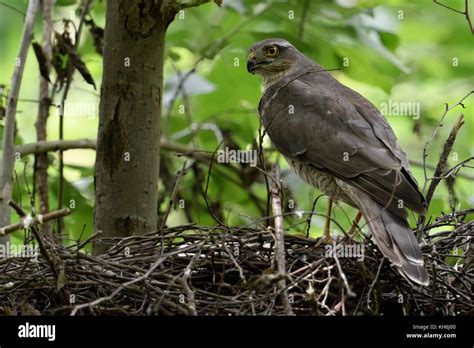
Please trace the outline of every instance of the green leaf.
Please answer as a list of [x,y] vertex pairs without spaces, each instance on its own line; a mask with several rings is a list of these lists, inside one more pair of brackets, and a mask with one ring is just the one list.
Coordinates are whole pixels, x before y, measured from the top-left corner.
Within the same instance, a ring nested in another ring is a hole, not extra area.
[[400,42],[399,37],[395,34],[388,32],[380,32],[380,38],[384,46],[388,48],[390,51],[394,51],[398,47]]
[[180,59],[180,55],[177,53],[171,50],[168,50],[167,55],[167,56],[175,62],[179,61]]

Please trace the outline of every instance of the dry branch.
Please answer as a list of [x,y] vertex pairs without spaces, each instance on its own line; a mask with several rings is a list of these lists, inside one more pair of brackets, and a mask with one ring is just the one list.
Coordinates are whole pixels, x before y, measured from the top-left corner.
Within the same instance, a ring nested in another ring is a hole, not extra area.
[[96,139],[80,139],[78,140],[69,140],[47,141],[40,141],[32,143],[28,143],[20,145],[15,148],[15,152],[23,156],[48,152],[72,150],[73,149],[96,149]]
[[462,114],[461,114],[452,129],[445,143],[437,165],[432,179],[426,195],[426,200],[427,206],[429,206],[435,190],[441,179],[442,174],[445,172],[447,160],[455,141],[458,132],[464,123],[464,118]]
[[[95,150],[97,145],[96,139],[80,139],[76,140],[68,140],[46,141],[40,141],[16,146],[15,152],[23,156],[45,152],[64,151],[78,149],[91,149]],[[210,160],[212,157],[212,153],[196,150],[186,145],[165,140],[162,140],[160,144],[160,148],[166,151],[176,152],[177,153],[198,159],[203,159]]]
[[0,228],[0,236],[4,236],[10,234],[23,228],[28,228],[33,225],[44,224],[44,223],[64,217],[70,214],[70,210],[66,208],[59,210],[44,214],[40,214],[35,217],[27,216],[20,222],[15,224],[8,225]]
[[161,229],[165,227],[166,223],[166,222],[171,211],[171,210],[176,203],[178,191],[179,186],[181,179],[185,173],[188,162],[186,161],[183,165],[181,169],[176,176],[172,191],[170,196],[169,203],[169,204],[165,213],[161,219],[160,228]]
[[[432,180],[428,192],[426,201],[427,203],[426,207],[428,210],[432,196],[437,185],[439,183],[440,175],[436,175],[436,172],[444,170],[447,158],[455,140],[457,132],[462,125],[462,114],[457,124],[453,128],[450,135],[445,143],[441,157],[435,170],[435,174],[431,179],[428,180],[426,160],[428,156],[427,149],[437,134],[439,130],[443,125],[444,120],[446,116],[450,111],[459,106],[465,108],[463,102],[474,93],[474,90],[472,90],[454,104],[450,106],[446,103],[445,105],[445,109],[437,125],[429,139],[426,142],[423,149],[423,163],[424,179],[425,179],[422,192],[425,193],[427,184],[429,180]],[[424,229],[424,225],[426,220],[426,215],[419,215],[417,223],[417,232],[418,236]]]
[[[456,139],[457,133],[464,123],[463,115],[461,114],[452,129],[445,143],[437,165],[427,192],[426,197],[426,205],[427,209],[428,209],[437,186],[443,177],[443,175],[446,171],[446,166],[447,160]],[[426,220],[426,215],[420,215],[417,223],[418,227],[418,233],[423,230],[424,225]],[[448,109],[446,106],[446,110]]]
[[281,193],[280,169],[278,163],[272,166],[272,175],[273,179],[271,187],[272,209],[274,217],[275,239],[275,257],[278,276],[282,278],[278,283],[278,289],[280,293],[280,298],[282,302],[284,309],[286,315],[293,315],[286,287],[285,275],[287,274],[286,270],[285,251],[284,238],[283,219],[281,201],[280,193]]
[[[427,169],[434,170],[432,171],[436,170],[436,166],[435,166],[428,164],[423,165],[423,162],[421,161],[410,159],[409,162],[411,166],[424,167]],[[474,175],[472,175],[465,173],[459,172],[458,174],[457,172],[457,177],[463,178],[469,180],[474,181]]]

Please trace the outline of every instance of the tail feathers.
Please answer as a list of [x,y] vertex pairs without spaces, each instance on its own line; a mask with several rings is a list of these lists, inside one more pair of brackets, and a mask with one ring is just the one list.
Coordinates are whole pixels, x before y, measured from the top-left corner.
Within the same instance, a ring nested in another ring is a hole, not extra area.
[[397,266],[398,271],[404,276],[418,284],[425,286],[429,286],[429,278],[426,270],[423,263],[420,265],[413,264],[402,260],[402,266]]
[[[420,247],[419,248],[418,242],[414,234],[410,228],[406,219],[402,218],[384,210],[380,216],[385,228],[392,238],[395,245],[399,250],[411,264],[422,266],[424,264]],[[390,233],[391,230],[394,233]]]
[[351,198],[357,204],[363,215],[366,221],[370,231],[376,243],[383,255],[389,259],[403,276],[418,284],[427,286],[429,283],[429,278],[425,268],[421,250],[417,240],[406,219],[396,215],[377,203],[364,193],[360,192],[350,194]]

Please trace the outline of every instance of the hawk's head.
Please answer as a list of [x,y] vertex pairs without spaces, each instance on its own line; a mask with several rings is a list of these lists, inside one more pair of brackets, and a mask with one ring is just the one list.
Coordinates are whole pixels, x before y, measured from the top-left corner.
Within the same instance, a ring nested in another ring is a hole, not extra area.
[[247,64],[247,70],[254,75],[256,73],[266,78],[270,77],[276,74],[280,74],[289,69],[297,62],[299,57],[302,55],[292,44],[285,40],[276,38],[277,39],[267,39],[256,43],[250,47]]
[[283,39],[275,38],[273,39],[267,39],[256,43],[250,47],[247,63],[247,70],[253,74],[258,74],[262,76],[264,80],[265,89],[266,88],[273,84],[288,73],[294,68],[304,66],[307,58],[290,43]]

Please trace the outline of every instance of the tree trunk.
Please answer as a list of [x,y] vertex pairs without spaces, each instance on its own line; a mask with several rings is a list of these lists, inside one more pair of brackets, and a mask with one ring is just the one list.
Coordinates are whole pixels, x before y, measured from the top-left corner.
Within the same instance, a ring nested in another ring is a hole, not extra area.
[[[94,226],[96,231],[102,231],[102,237],[121,237],[153,231],[157,228],[157,214],[159,167],[160,122],[163,81],[164,49],[166,28],[174,17],[176,10],[174,1],[133,0],[125,1],[107,0],[104,55],[103,60],[103,76],[99,117],[99,125],[96,162],[95,167],[95,197]],[[104,253],[110,245],[105,241],[96,241],[93,250],[94,254]]]

